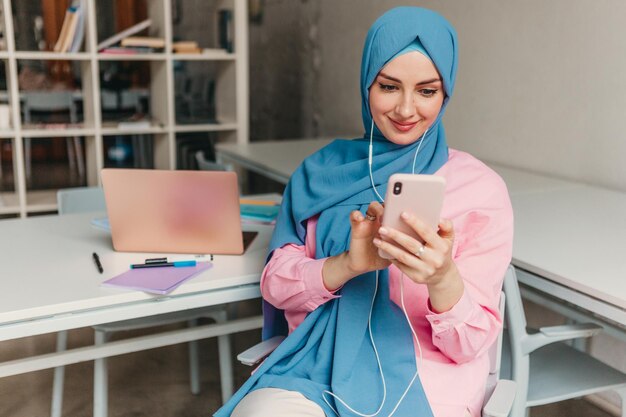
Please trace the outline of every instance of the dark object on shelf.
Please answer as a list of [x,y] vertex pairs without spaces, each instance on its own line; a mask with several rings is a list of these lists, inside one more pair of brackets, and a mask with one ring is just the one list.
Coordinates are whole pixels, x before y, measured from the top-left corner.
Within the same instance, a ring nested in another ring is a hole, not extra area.
[[216,123],[215,88],[216,90],[215,80],[201,76],[189,77],[183,72],[179,72],[176,76],[175,108],[176,110],[176,123],[184,124]]
[[215,143],[217,139],[217,133],[188,133],[186,134],[178,134],[176,138],[176,148],[177,161],[176,165],[177,169],[186,170],[194,170],[198,169],[197,163],[195,157],[196,151],[201,151],[204,153],[206,160],[215,161]]
[[104,138],[104,167],[127,168],[137,168],[150,169],[154,168],[154,152],[153,139],[152,135],[119,135]]
[[218,11],[218,37],[219,47],[224,49],[229,52],[233,52],[233,27],[232,23],[233,19],[233,14],[232,10],[228,9],[222,9]]

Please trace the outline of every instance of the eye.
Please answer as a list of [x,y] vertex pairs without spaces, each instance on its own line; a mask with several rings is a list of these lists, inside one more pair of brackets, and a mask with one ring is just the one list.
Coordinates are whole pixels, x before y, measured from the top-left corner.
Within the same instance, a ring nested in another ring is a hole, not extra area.
[[437,94],[438,90],[436,89],[422,89],[418,91],[422,96],[427,97],[432,97]]
[[395,85],[390,84],[386,84],[382,83],[379,82],[378,84],[380,89],[384,91],[389,92],[394,91],[398,89]]

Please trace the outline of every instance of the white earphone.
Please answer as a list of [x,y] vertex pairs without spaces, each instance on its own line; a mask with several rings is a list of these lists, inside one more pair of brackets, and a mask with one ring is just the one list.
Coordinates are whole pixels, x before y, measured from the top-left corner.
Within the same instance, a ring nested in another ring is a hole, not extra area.
[[[373,163],[373,136],[374,122],[372,118],[370,134],[369,147],[368,158],[369,174],[371,182],[372,187],[376,195],[381,203],[384,203],[384,199],[378,192],[373,179],[372,167]],[[423,143],[429,128],[427,128],[421,138],[415,152],[412,165],[412,174],[415,174],[415,168],[416,158],[421,147]]]
[[[386,382],[380,359],[376,345],[374,341],[371,324],[372,315],[375,298],[378,290],[379,272],[377,269],[376,273],[375,290],[372,298],[368,320],[368,331],[377,362],[383,388],[383,398],[378,408],[374,413],[370,414],[361,413],[355,410],[339,397],[333,393],[327,390],[323,391],[322,396],[327,405],[339,416],[339,412],[330,404],[325,395],[326,394],[331,396],[349,410],[353,413],[361,417],[374,417],[378,415],[382,409],[386,401],[387,391]],[[406,319],[418,348],[420,361],[416,365],[416,372],[393,409],[387,417],[391,417],[395,413],[419,374],[419,369],[423,359],[422,350],[416,333],[411,323],[405,306],[403,284],[405,275],[401,272],[400,283],[400,290],[402,310]],[[370,136],[368,162],[369,168],[369,173],[372,186],[381,203],[385,201],[378,192],[375,186],[372,173],[373,151],[373,134],[374,122],[372,118]],[[428,129],[427,128],[420,140],[413,158],[412,173],[415,174],[415,165],[417,155],[424,141]]]

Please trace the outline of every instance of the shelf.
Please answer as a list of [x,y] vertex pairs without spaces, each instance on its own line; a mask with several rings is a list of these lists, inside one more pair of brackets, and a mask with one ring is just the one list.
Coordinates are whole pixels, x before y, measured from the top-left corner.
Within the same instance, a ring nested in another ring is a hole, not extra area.
[[129,135],[152,134],[167,133],[167,128],[161,125],[153,125],[147,128],[125,128],[121,129],[117,127],[117,123],[113,122],[105,122],[101,130],[101,134],[104,136],[119,135]]
[[15,132],[12,130],[0,130],[0,138],[12,138],[15,136]]
[[225,131],[236,130],[238,127],[236,123],[222,123],[218,124],[198,124],[180,125],[176,125],[173,130],[177,133],[192,132],[196,132]]
[[[218,48],[204,48],[198,53],[176,53],[172,50],[175,33],[170,6],[171,0],[152,0],[145,2],[147,15],[152,21],[150,32],[166,39],[166,48],[152,52],[127,54],[100,52],[95,48],[99,41],[100,23],[99,8],[106,0],[86,0],[85,27],[82,48],[77,52],[61,52],[29,50],[30,46],[21,46],[22,50],[16,50],[15,32],[3,31],[6,47],[0,49],[0,67],[4,67],[6,87],[0,94],[0,101],[8,103],[15,120],[0,130],[1,143],[16,156],[19,148],[21,161],[11,164],[15,191],[0,191],[0,217],[18,216],[25,217],[32,213],[53,212],[57,209],[56,189],[38,190],[30,189],[25,173],[24,146],[38,140],[47,145],[64,142],[54,138],[81,138],[84,173],[81,183],[93,186],[101,183],[100,170],[105,164],[110,143],[119,135],[124,141],[136,135],[146,135],[136,142],[149,143],[150,147],[145,150],[147,157],[158,169],[176,169],[180,157],[177,145],[182,136],[190,136],[208,146],[215,140],[244,143],[248,141],[249,84],[247,0],[229,0],[219,5],[232,10],[233,52]],[[32,123],[24,124],[24,108],[31,98],[19,83],[20,72],[24,66],[33,66],[48,72],[71,69],[73,77],[80,79],[80,89],[71,92],[75,103],[79,109],[82,102],[83,115],[73,119],[80,123],[68,123],[69,118],[53,117],[42,119],[29,119]],[[186,20],[182,14],[176,24],[183,33],[177,35],[182,39],[198,39],[216,47],[214,29],[205,18]],[[130,85],[117,92],[107,91],[100,80],[103,73],[113,66],[130,67],[136,72]],[[119,121],[140,110],[151,114],[150,125],[118,125]],[[204,97],[189,104],[199,106],[199,111],[179,108],[178,94],[184,90],[195,101],[197,95]],[[9,7],[1,20],[12,22],[15,16]],[[32,9],[23,9],[25,19],[31,22],[35,15]],[[67,122],[47,125],[38,120],[63,120]],[[67,184],[77,184],[73,170]],[[216,6],[207,6],[212,17],[217,11]],[[44,166],[38,167],[40,175],[47,175]],[[5,4],[22,4],[17,1],[2,0]],[[49,65],[60,61],[61,67]],[[50,158],[47,154],[44,160],[48,164]],[[189,3],[190,11],[196,9]]]
[[18,195],[13,192],[5,192],[0,194],[0,214],[12,214],[19,213],[20,211]]
[[235,60],[237,54],[229,53],[225,50],[212,50],[210,51],[206,51],[202,53],[196,54],[187,54],[183,53],[177,54],[172,54],[172,60],[177,61],[195,60],[202,61],[225,60]]
[[88,126],[56,127],[50,128],[39,127],[36,125],[24,125],[21,133],[22,137],[33,138],[44,138],[49,137],[53,138],[58,137],[81,136],[92,136],[96,134],[95,128]]
[[57,210],[57,190],[43,190],[39,191],[27,191],[27,203],[26,207],[28,212],[38,212],[53,211]]
[[73,53],[67,53],[31,51],[16,51],[14,56],[18,59],[27,60],[80,60],[78,61],[86,60],[84,61],[90,60],[91,54],[83,52]]
[[166,54],[162,53],[148,53],[126,54],[104,53],[99,53],[97,56],[99,60],[104,61],[164,61],[166,58]]

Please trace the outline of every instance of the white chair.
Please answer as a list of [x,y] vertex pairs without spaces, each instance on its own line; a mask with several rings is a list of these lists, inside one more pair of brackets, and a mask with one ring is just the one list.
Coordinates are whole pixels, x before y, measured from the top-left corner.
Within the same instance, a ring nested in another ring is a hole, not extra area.
[[203,151],[197,151],[195,155],[196,161],[198,165],[199,170],[216,171],[234,171],[234,168],[232,164],[214,162],[206,159]]
[[622,416],[626,417],[626,375],[583,352],[562,342],[578,338],[588,338],[601,331],[601,327],[594,324],[582,324],[542,327],[536,332],[528,332],[521,296],[514,269],[510,269],[505,277],[504,288],[507,298],[506,322],[508,329],[508,336],[504,342],[502,375],[509,377],[516,382],[516,393],[511,417],[526,417],[530,407],[552,403],[604,391],[615,390],[621,398],[622,406]]
[[[186,321],[189,327],[196,326],[199,318],[210,318],[219,323],[227,322],[228,318],[226,306],[222,305],[195,309],[149,317],[103,324],[92,327],[95,331],[94,342],[97,345],[105,343],[114,332],[146,328]],[[57,196],[59,215],[63,215],[72,213],[106,211],[103,189],[99,187],[83,187],[59,190]],[[107,362],[106,358],[94,360],[94,409],[93,416],[98,417],[106,417],[108,405],[108,385]],[[231,396],[233,391],[233,377],[230,338],[228,335],[218,336],[218,342],[220,377],[222,393],[222,401],[226,402]],[[51,417],[60,417],[62,411],[64,367],[58,367],[54,369],[53,391],[51,413]],[[190,341],[189,346],[190,390],[194,395],[200,392],[199,364],[198,355],[198,341]],[[57,351],[67,350],[67,330],[57,333]]]
[[[501,331],[497,339],[488,351],[490,362],[489,374],[487,381],[482,411],[482,417],[509,417],[516,391],[515,382],[510,380],[500,379],[501,356],[503,343],[503,331]],[[239,354],[236,358],[245,365],[252,366],[258,364],[274,350],[283,340],[285,336],[277,336],[260,343]],[[505,310],[505,294],[502,292],[499,307],[500,311],[502,315]]]
[[[23,92],[23,101],[24,123],[29,124],[32,120],[32,112],[68,112],[70,123],[77,123],[78,119],[76,106],[71,91],[41,91],[39,92]],[[78,137],[66,138],[66,143],[70,170],[76,170],[81,180],[85,178],[85,167],[83,156],[81,140]],[[31,138],[24,138],[25,168],[26,181],[30,181],[32,177],[31,158]]]

